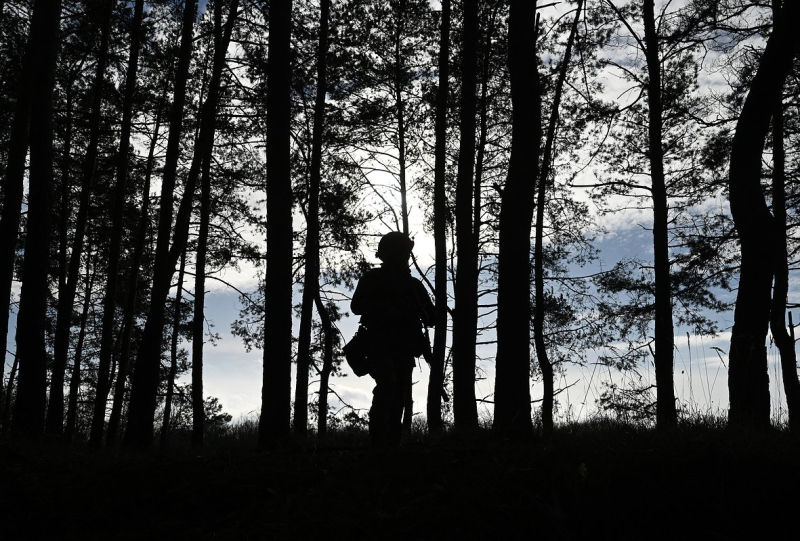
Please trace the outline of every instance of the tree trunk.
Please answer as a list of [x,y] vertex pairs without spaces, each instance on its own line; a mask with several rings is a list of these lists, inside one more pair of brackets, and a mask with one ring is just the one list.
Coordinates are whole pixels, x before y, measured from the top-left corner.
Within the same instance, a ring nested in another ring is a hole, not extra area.
[[324,342],[323,365],[320,374],[320,384],[318,402],[318,438],[325,438],[327,431],[328,397],[329,381],[333,366],[333,326],[329,315],[327,309],[322,302],[319,291],[319,287],[317,285],[315,299],[316,307],[320,317],[324,338]]
[[453,404],[454,426],[455,430],[471,430],[477,428],[478,423],[475,387],[477,316],[477,259],[472,222],[473,210],[473,181],[475,150],[478,18],[477,0],[464,0],[464,26],[462,40],[463,55],[462,76],[460,144],[456,192],[456,210],[457,256],[456,279],[454,288],[455,304],[453,323],[452,354],[453,358]]
[[119,272],[119,263],[123,230],[123,219],[127,181],[131,129],[133,112],[133,101],[138,71],[138,61],[141,43],[141,30],[143,15],[143,0],[136,0],[131,28],[131,38],[125,84],[120,141],[116,166],[116,183],[114,191],[114,210],[112,218],[106,286],[103,302],[103,313],[97,383],[94,413],[90,439],[90,444],[99,446],[101,444],[107,399],[110,385],[108,374],[111,362],[114,339],[114,320]]
[[[4,371],[12,287],[24,187],[23,186],[28,148],[32,93],[35,87],[34,82],[39,70],[38,60],[41,56],[43,44],[39,42],[43,31],[41,27],[46,24],[44,10],[55,9],[48,0],[40,0],[35,3],[32,22],[23,60],[23,65],[8,145],[8,154],[5,175],[3,179],[3,205],[0,214],[0,342],[3,346],[2,361],[0,365],[0,388]],[[6,416],[10,413],[7,409],[3,412]]]
[[295,393],[294,420],[294,432],[303,436],[307,433],[308,414],[308,376],[311,358],[310,353],[313,303],[319,295],[319,202],[321,173],[322,135],[324,127],[325,103],[327,84],[326,79],[328,44],[328,24],[330,16],[330,0],[322,0],[320,7],[320,35],[317,56],[317,85],[315,101],[311,164],[308,191],[307,230],[305,252],[305,272],[298,342],[297,379]]
[[[157,109],[154,131],[149,150],[145,173],[145,179],[142,191],[142,204],[131,266],[127,279],[127,295],[123,309],[122,333],[117,374],[112,408],[109,420],[106,441],[107,446],[111,447],[116,442],[125,394],[130,354],[130,348],[137,297],[139,286],[139,269],[144,251],[149,221],[150,186],[155,159],[155,150],[159,134],[162,113],[166,99],[166,85]],[[89,438],[95,437],[98,441],[102,436],[102,429],[105,417],[106,404],[104,402],[102,409],[98,409],[96,404],[92,426],[92,431],[98,430],[100,434],[94,434]]]
[[[96,272],[96,259],[94,265],[91,266],[87,264],[85,277],[86,287],[82,312],[80,322],[80,329],[79,333],[73,361],[73,365],[70,377],[70,382],[64,439],[67,442],[71,442],[75,431],[77,414],[77,409],[80,385],[81,381],[81,365],[89,310],[91,303],[91,293],[93,286],[93,278]],[[90,267],[95,267],[94,272],[90,272]]]
[[[173,226],[172,222],[174,194],[183,122],[183,115],[196,9],[196,0],[185,0],[180,49],[175,81],[174,97],[170,115],[170,129],[162,180],[159,219],[152,287],[150,311],[146,321],[132,382],[127,427],[122,445],[133,447],[147,447],[152,441],[156,394],[158,386],[161,349],[165,316],[164,310],[175,263],[170,266],[170,239]],[[185,190],[190,191],[188,182]]]
[[59,296],[55,339],[53,368],[51,376],[50,397],[45,430],[50,435],[62,434],[64,417],[63,384],[69,349],[69,337],[85,236],[99,144],[102,96],[102,90],[107,63],[113,0],[95,0],[98,9],[102,10],[101,39],[92,91],[92,109],[89,125],[89,141],[83,166],[82,185],[77,220],[74,234],[65,294]]
[[443,429],[440,389],[443,383],[447,333],[447,284],[448,280],[447,271],[448,256],[447,251],[447,199],[445,187],[446,181],[446,145],[449,84],[449,73],[451,6],[450,0],[442,0],[442,5],[439,59],[439,75],[436,102],[435,136],[434,227],[435,257],[435,294],[436,316],[433,346],[433,361],[428,389],[426,410],[429,431],[439,432]]
[[[786,210],[784,133],[783,110],[783,90],[781,86],[775,93],[772,125],[773,147],[773,170],[772,203],[775,229],[774,233],[775,245],[773,252],[774,256],[775,280],[770,316],[770,328],[774,341],[780,352],[781,366],[789,418],[789,427],[791,434],[800,431],[800,384],[797,373],[797,360],[794,338],[787,331],[785,324],[786,306],[789,288],[789,262],[787,244],[787,217]],[[778,23],[780,16],[780,2],[773,1],[774,20]]]
[[174,302],[172,333],[170,347],[170,364],[166,388],[164,411],[160,440],[161,448],[166,447],[168,440],[170,429],[172,403],[174,392],[175,378],[177,373],[179,332],[181,317],[181,306],[184,278],[186,256],[185,251],[181,257],[177,285],[177,290]]
[[544,438],[548,438],[553,434],[554,382],[554,374],[553,367],[549,359],[544,338],[545,305],[544,298],[544,268],[543,245],[544,215],[546,203],[546,189],[548,185],[552,162],[554,142],[559,119],[559,107],[581,13],[583,6],[583,0],[578,0],[574,17],[557,80],[547,132],[538,189],[536,208],[534,275],[535,287],[534,324],[533,326],[536,354],[543,378],[542,425]]
[[291,112],[291,28],[292,0],[270,0],[269,9],[270,42],[267,75],[268,86],[267,95],[267,261],[263,373],[262,404],[259,426],[259,444],[263,446],[286,439],[289,434],[291,407],[292,314],[292,263],[293,253],[291,165],[290,160]]
[[50,234],[50,215],[52,208],[53,175],[53,99],[61,6],[60,0],[37,0],[34,9],[31,39],[33,43],[29,51],[36,67],[34,78],[36,84],[30,89],[31,101],[37,105],[30,110],[30,146],[31,150],[29,183],[30,189],[25,252],[17,327],[16,353],[19,364],[17,395],[11,429],[13,435],[37,438],[44,429],[47,378],[46,369],[45,328],[47,305]]
[[8,433],[9,429],[9,421],[11,409],[11,402],[13,394],[15,380],[19,364],[18,359],[15,354],[5,391],[5,400],[2,421],[2,434],[4,435]]
[[502,434],[521,439],[528,438],[532,433],[530,387],[530,323],[531,319],[530,290],[530,235],[533,215],[534,191],[538,175],[541,132],[540,90],[537,71],[535,3],[524,0],[511,0],[509,19],[509,64],[512,105],[512,143],[508,175],[502,196],[499,231],[497,345],[494,428]]
[[762,155],[776,96],[791,68],[796,42],[793,33],[800,22],[800,3],[787,1],[776,20],[782,23],[777,24],[768,40],[758,69],[752,81],[738,120],[732,143],[729,179],[731,213],[740,238],[741,250],[741,268],[735,308],[729,356],[729,395],[730,399],[729,424],[736,427],[770,427],[769,379],[765,344],[770,315],[772,283],[776,245],[774,221],[768,209],[760,183]]

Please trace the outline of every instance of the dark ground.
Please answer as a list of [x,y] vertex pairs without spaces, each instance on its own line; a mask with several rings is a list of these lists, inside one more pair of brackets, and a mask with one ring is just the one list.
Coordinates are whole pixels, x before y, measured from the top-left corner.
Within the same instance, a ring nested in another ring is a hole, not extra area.
[[369,449],[363,435],[334,436],[324,445],[298,441],[283,449],[255,453],[250,444],[218,442],[199,452],[184,448],[141,454],[84,451],[57,446],[0,442],[0,539],[613,539],[796,539],[800,496],[800,444],[784,433],[732,434],[719,429],[685,428],[667,435],[625,426],[581,425],[560,429],[551,443],[536,442],[520,445],[497,441],[482,433],[471,438],[414,436],[400,449],[380,454]]

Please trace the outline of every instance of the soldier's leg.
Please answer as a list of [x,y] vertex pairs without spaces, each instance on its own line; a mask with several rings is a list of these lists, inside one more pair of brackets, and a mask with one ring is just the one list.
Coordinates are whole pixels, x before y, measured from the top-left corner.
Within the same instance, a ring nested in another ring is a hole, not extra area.
[[376,384],[373,393],[373,399],[369,414],[369,432],[373,445],[385,445],[387,442],[393,399],[397,385],[396,377],[392,359],[388,357],[382,357],[374,360],[369,374],[374,379]]
[[402,429],[402,421],[407,392],[411,386],[411,381],[414,364],[413,358],[404,356],[400,356],[393,359],[394,372],[396,381],[391,406],[391,410],[389,422],[389,444],[396,446],[400,444]]

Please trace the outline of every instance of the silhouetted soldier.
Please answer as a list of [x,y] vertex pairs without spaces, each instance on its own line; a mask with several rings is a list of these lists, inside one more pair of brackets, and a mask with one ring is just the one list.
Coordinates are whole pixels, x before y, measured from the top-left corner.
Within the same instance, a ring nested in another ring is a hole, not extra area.
[[370,374],[375,380],[369,426],[370,435],[374,446],[397,446],[400,442],[405,391],[411,386],[411,376],[415,363],[415,357],[421,355],[427,344],[427,338],[423,333],[421,325],[433,326],[435,318],[435,309],[422,283],[410,275],[409,260],[414,243],[402,232],[391,232],[381,238],[376,256],[382,261],[381,267],[369,270],[360,280],[353,296],[351,307],[353,313],[361,316],[361,324],[367,328],[370,346],[369,350]]

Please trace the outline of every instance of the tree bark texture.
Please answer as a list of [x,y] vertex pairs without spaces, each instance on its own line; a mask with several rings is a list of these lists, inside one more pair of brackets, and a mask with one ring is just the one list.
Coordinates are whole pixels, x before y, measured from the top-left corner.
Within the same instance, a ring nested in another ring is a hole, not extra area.
[[330,0],[322,0],[320,7],[320,33],[317,56],[317,84],[314,110],[313,133],[307,209],[306,215],[307,227],[305,253],[305,272],[298,342],[297,379],[295,393],[294,422],[294,432],[300,434],[306,434],[308,419],[308,394],[312,317],[314,302],[319,295],[319,251],[320,247],[319,210],[322,146],[322,133],[324,128],[325,102],[327,85],[326,79],[328,44],[328,29],[330,14]]
[[128,170],[128,162],[133,111],[133,101],[138,72],[138,61],[141,44],[141,30],[143,15],[143,0],[136,0],[131,27],[131,37],[126,75],[119,146],[116,167],[116,182],[114,190],[114,208],[112,219],[106,285],[103,301],[103,313],[97,383],[93,421],[90,437],[90,444],[100,445],[104,423],[106,404],[110,386],[110,380],[108,376],[114,341],[114,326],[117,288],[119,279],[119,263],[123,231],[123,219]]
[[53,193],[53,99],[61,6],[61,0],[37,0],[34,9],[31,37],[32,44],[29,50],[35,69],[33,78],[36,82],[30,89],[32,107],[30,117],[30,189],[27,228],[19,310],[17,319],[16,352],[19,368],[17,394],[11,428],[12,435],[37,438],[44,429],[47,384],[45,338],[48,281],[50,227]]
[[446,148],[448,102],[449,92],[449,73],[451,4],[451,0],[442,0],[441,25],[440,30],[438,67],[439,71],[436,101],[435,134],[434,193],[434,221],[435,265],[435,300],[436,312],[435,331],[433,343],[433,361],[428,387],[426,411],[429,431],[440,432],[443,428],[441,394],[439,390],[443,386],[447,333],[447,305],[448,301],[447,286],[448,281],[447,270],[448,261],[447,246],[447,215],[446,170],[447,153]]
[[531,319],[530,290],[531,267],[530,258],[530,239],[534,202],[534,189],[537,180],[541,133],[540,91],[537,73],[535,3],[524,0],[511,0],[509,20],[509,66],[511,82],[512,114],[512,143],[508,175],[502,196],[499,237],[497,341],[494,429],[510,437],[524,439],[532,434],[530,387],[530,323]]
[[583,0],[578,0],[575,17],[571,27],[557,81],[548,126],[537,193],[535,234],[534,267],[535,298],[533,328],[536,353],[543,379],[543,396],[541,413],[543,433],[544,438],[551,437],[553,430],[554,386],[554,374],[553,367],[549,359],[544,338],[545,307],[544,286],[544,255],[543,251],[544,217],[546,202],[546,191],[550,176],[555,136],[558,125],[561,98],[583,5]]
[[455,430],[472,430],[478,427],[477,406],[475,392],[477,317],[477,254],[472,223],[473,214],[474,168],[475,153],[478,16],[477,0],[465,0],[464,8],[463,50],[460,143],[456,191],[456,250],[457,256],[456,279],[454,288],[455,304],[453,322],[452,352],[453,360],[453,404],[454,426]]
[[269,7],[270,38],[269,42],[267,108],[267,260],[262,399],[261,415],[259,425],[259,444],[263,446],[283,441],[288,435],[290,427],[291,403],[292,319],[292,259],[293,255],[291,166],[290,162],[291,110],[291,79],[290,48],[292,0],[271,0]]
[[769,379],[765,344],[771,310],[771,293],[776,245],[774,220],[768,209],[760,183],[761,175],[762,153],[774,109],[775,97],[780,90],[791,67],[797,41],[793,34],[800,23],[800,3],[787,1],[776,20],[782,23],[775,26],[769,38],[757,71],[752,81],[738,120],[732,143],[729,179],[729,193],[731,212],[740,239],[741,253],[741,268],[735,308],[729,356],[729,425],[736,427],[768,427],[770,423]]

